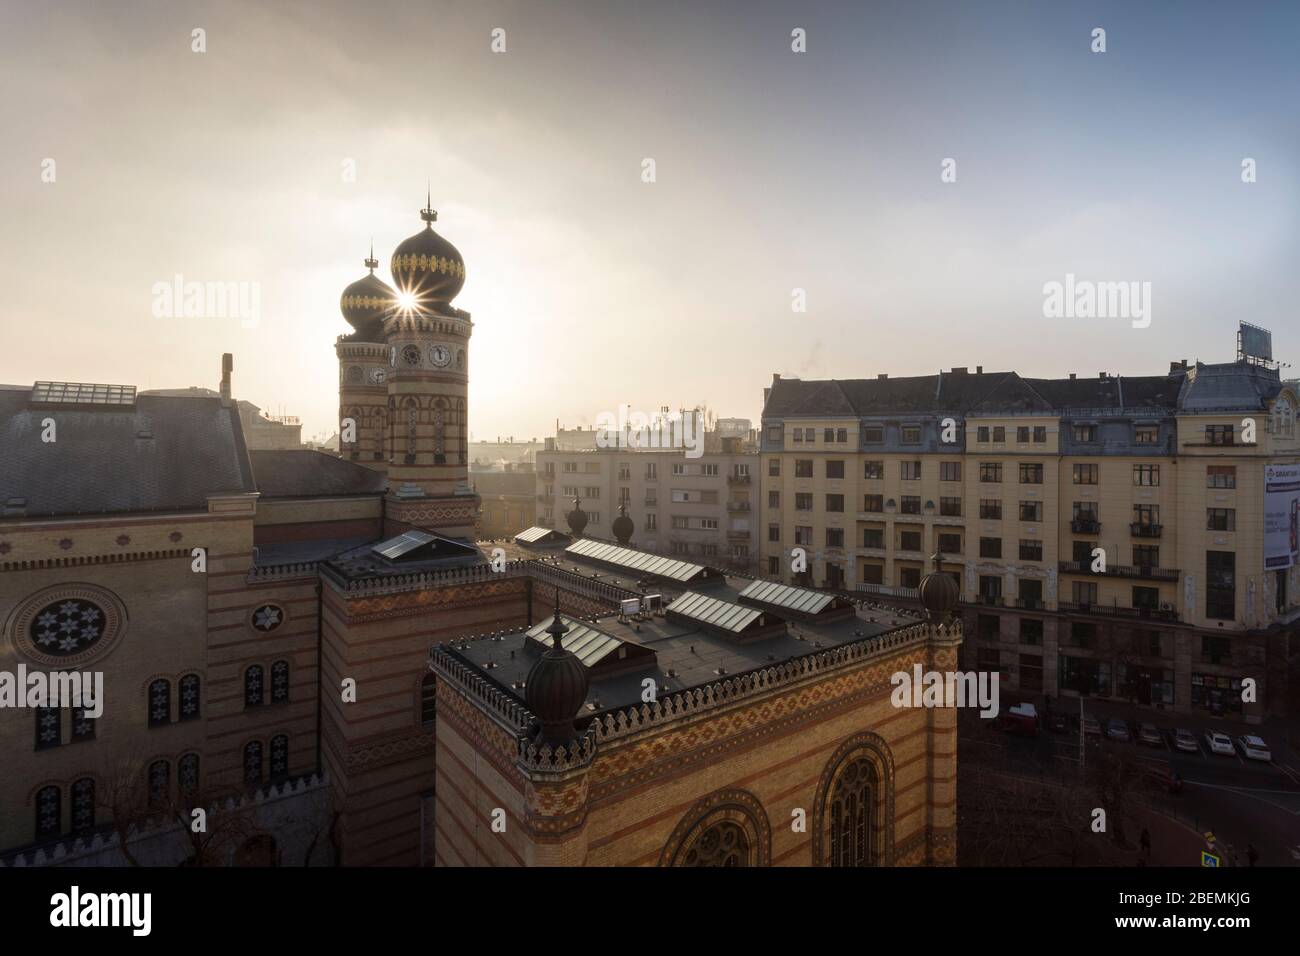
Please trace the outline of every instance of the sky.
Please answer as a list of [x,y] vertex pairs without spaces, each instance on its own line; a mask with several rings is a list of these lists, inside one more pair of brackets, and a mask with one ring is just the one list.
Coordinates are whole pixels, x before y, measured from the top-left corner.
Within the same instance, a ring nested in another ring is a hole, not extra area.
[[[1272,329],[1275,356],[1300,362],[1298,206],[1300,202],[1300,5],[1292,3],[613,2],[54,2],[0,7],[0,382],[87,381],[161,388],[218,385],[221,352],[233,352],[235,396],[303,420],[305,437],[336,430],[341,290],[361,275],[372,237],[385,280],[392,247],[419,229],[427,182],[441,233],[463,253],[468,277],[455,304],[473,315],[469,415],[473,439],[539,438],[628,404],[638,410],[706,405],[718,415],[757,418],[773,373],[817,379],[898,376],[976,365],[1035,376],[1163,373],[1171,360],[1231,361],[1239,319]],[[1148,325],[1122,317],[1046,317],[1044,286],[1072,275],[1083,281],[1150,283]],[[256,283],[260,318],[155,316],[155,289],[180,274],[188,281]],[[805,31],[806,52],[792,51],[794,29]],[[1095,28],[1105,29],[1105,52],[1093,52]],[[943,182],[944,160],[955,160],[956,181]],[[1254,160],[1255,182],[1243,182],[1244,159]]]

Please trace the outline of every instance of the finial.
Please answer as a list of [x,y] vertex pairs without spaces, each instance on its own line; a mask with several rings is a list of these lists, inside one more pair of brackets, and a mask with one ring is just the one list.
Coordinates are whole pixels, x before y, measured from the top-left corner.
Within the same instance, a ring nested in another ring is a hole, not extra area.
[[559,596],[559,589],[557,586],[555,598],[555,606],[553,614],[553,620],[545,632],[553,636],[553,648],[557,650],[562,649],[561,639],[568,629],[563,623],[561,619]]
[[364,264],[368,267],[372,274],[379,264],[377,259],[374,257],[373,246],[373,237],[370,244],[370,254],[368,258],[364,260]]
[[431,201],[431,190],[427,183],[426,202],[426,207],[420,211],[421,219],[426,222],[427,228],[431,228],[433,222],[437,220],[437,212],[432,208]]

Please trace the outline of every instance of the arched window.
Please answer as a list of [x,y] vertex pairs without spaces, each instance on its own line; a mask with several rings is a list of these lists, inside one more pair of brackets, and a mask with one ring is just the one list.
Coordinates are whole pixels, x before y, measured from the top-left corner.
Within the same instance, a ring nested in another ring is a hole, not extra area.
[[72,720],[71,735],[73,741],[92,740],[95,736],[96,719],[87,716],[85,709],[79,707],[72,710]]
[[86,777],[76,780],[71,786],[71,806],[72,828],[74,833],[82,834],[93,830],[95,823],[95,786],[93,778]]
[[170,763],[166,760],[158,760],[150,763],[147,774],[147,784],[149,808],[154,809],[164,807],[167,802],[170,780]]
[[61,744],[61,709],[53,707],[39,707],[34,710],[35,718],[35,749],[40,750],[56,747]]
[[748,839],[745,832],[736,822],[720,821],[701,831],[687,850],[678,865],[685,867],[739,867],[748,865],[750,852]]
[[179,682],[179,719],[183,721],[198,718],[201,713],[200,690],[201,686],[200,677],[195,673],[182,676]]
[[259,665],[251,665],[246,669],[244,677],[244,695],[245,707],[261,706],[264,701],[264,691],[263,668]]
[[184,798],[191,798],[197,793],[199,785],[199,754],[190,753],[182,756],[178,762],[178,781],[180,792]]
[[428,672],[423,677],[421,683],[421,705],[420,714],[421,726],[430,727],[434,725],[436,718],[436,675],[432,672]]
[[271,667],[271,703],[287,702],[289,698],[289,661],[281,660],[273,663]]
[[166,724],[170,722],[170,708],[171,684],[169,680],[160,678],[153,681],[149,684],[148,699],[149,706],[148,715],[148,725],[152,727]]
[[871,815],[874,772],[871,763],[865,758],[859,758],[850,763],[837,780],[831,799],[831,865],[845,867],[871,866]]
[[271,738],[269,747],[270,753],[270,779],[279,780],[288,776],[289,770],[289,756],[288,737],[284,735],[276,735]]
[[62,823],[61,818],[62,800],[61,789],[57,786],[52,785],[41,788],[36,795],[35,808],[36,817],[35,826],[37,839],[56,837],[62,835]]
[[244,780],[247,785],[256,786],[261,784],[263,773],[263,749],[260,741],[254,740],[246,743],[243,752]]
[[458,442],[459,464],[468,464],[467,422],[465,408],[465,401],[457,400],[456,409]]
[[446,460],[445,449],[445,439],[447,406],[445,400],[437,399],[434,405],[434,464],[444,464]]
[[407,399],[406,406],[406,416],[407,438],[406,456],[408,463],[414,462],[417,446],[417,407],[414,399]]

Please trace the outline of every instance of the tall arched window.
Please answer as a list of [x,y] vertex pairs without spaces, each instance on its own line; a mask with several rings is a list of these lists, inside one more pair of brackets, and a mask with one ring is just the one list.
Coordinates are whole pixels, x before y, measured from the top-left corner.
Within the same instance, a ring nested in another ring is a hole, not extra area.
[[281,660],[273,663],[271,667],[271,703],[287,702],[289,698],[289,661]]
[[56,837],[62,835],[62,823],[61,818],[62,800],[61,789],[57,786],[52,785],[41,788],[36,795],[35,808],[35,829],[37,839]]
[[435,464],[444,464],[446,460],[445,449],[445,439],[447,408],[446,401],[437,398],[434,405],[434,458]]
[[244,697],[245,707],[261,706],[264,701],[264,691],[263,668],[259,665],[251,665],[246,669],[244,677]]
[[845,867],[858,867],[871,865],[871,815],[874,772],[871,763],[865,758],[859,758],[850,763],[837,780],[831,799],[831,865]]
[[71,806],[72,828],[74,833],[81,834],[93,830],[95,823],[95,786],[93,778],[86,777],[76,780],[71,786]]
[[179,719],[183,721],[198,718],[201,713],[201,705],[200,692],[201,686],[200,677],[196,674],[189,674],[182,677],[179,682]]
[[428,672],[423,677],[421,683],[421,726],[430,727],[434,725],[436,718],[436,675],[432,672]]
[[270,780],[279,780],[288,776],[289,770],[289,756],[288,737],[284,734],[271,737],[269,749]]
[[178,762],[178,781],[180,792],[183,797],[191,798],[197,793],[199,784],[199,754],[190,753],[182,756]]
[[406,417],[407,439],[406,455],[407,463],[413,463],[415,459],[417,446],[417,422],[418,414],[415,400],[408,398],[406,402]]
[[170,706],[171,684],[169,680],[161,678],[150,682],[148,693],[148,726],[154,727],[167,724],[170,720]]
[[467,425],[467,421],[464,400],[457,400],[456,407],[458,449],[460,464],[467,464],[468,460]]
[[72,708],[72,718],[71,735],[73,742],[94,739],[97,720],[87,715],[85,708],[81,707]]
[[254,740],[246,743],[243,753],[244,782],[251,786],[261,785],[263,773],[263,749],[260,741]]
[[40,750],[58,747],[61,743],[61,709],[53,707],[39,707],[34,710],[35,720],[35,749]]
[[151,809],[164,807],[167,803],[170,781],[170,763],[166,760],[158,760],[150,763],[147,774],[147,784],[149,805]]

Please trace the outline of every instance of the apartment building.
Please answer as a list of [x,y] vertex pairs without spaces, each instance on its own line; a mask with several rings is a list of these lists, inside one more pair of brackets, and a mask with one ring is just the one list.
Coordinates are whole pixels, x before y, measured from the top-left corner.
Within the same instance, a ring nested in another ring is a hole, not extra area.
[[1030,694],[1109,697],[1179,712],[1236,713],[1253,720],[1296,708],[1300,574],[1297,570],[1297,514],[1300,508],[1300,438],[1296,430],[1297,395],[1270,364],[1243,360],[1220,364],[1174,362],[1165,375],[1039,379],[960,368],[932,376],[841,381],[802,381],[777,377],[766,391],[761,435],[762,571],[786,581],[868,592],[908,602],[934,551],[961,588],[968,665],[1001,672],[1004,687]]
[[737,439],[723,439],[723,451],[690,458],[683,449],[663,450],[596,448],[584,451],[547,449],[537,455],[537,524],[547,527],[567,528],[564,516],[573,508],[573,498],[579,497],[587,517],[586,536],[613,540],[611,525],[623,505],[635,525],[633,541],[636,548],[749,571],[757,567],[757,540],[754,534],[757,453]]

